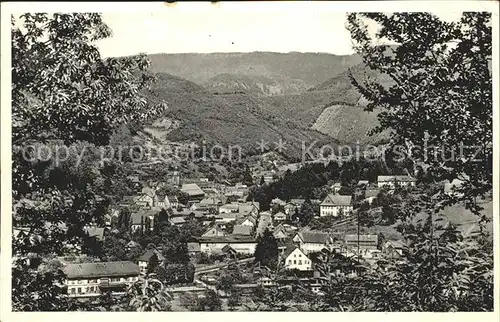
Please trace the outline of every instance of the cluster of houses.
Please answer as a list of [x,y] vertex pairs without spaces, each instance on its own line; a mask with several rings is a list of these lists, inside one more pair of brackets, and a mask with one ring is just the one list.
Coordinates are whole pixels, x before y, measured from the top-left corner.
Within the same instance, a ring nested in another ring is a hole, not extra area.
[[[124,201],[128,206],[134,205],[136,209],[131,215],[131,230],[143,229],[148,225],[152,229],[156,217],[161,209],[171,209],[170,222],[175,225],[183,225],[186,217],[191,215],[207,217],[207,230],[202,236],[187,243],[190,254],[204,253],[208,255],[253,256],[257,245],[257,237],[267,229],[271,231],[278,242],[279,258],[286,269],[312,273],[314,269],[314,259],[311,255],[327,249],[346,256],[357,256],[366,260],[375,259],[380,257],[396,259],[401,255],[403,244],[399,241],[389,241],[380,246],[378,235],[354,234],[336,235],[324,232],[299,230],[288,220],[304,205],[305,199],[294,199],[284,201],[277,198],[273,199],[271,205],[279,205],[277,212],[260,211],[260,203],[246,200],[249,188],[244,185],[229,186],[219,185],[202,178],[194,182],[190,182],[180,185],[180,190],[189,197],[187,204],[181,204],[175,195],[160,194],[158,189],[150,187],[143,188],[137,195]],[[152,255],[156,254],[159,261],[165,260],[159,250],[149,250],[134,263],[128,261],[69,264],[64,267],[66,278],[65,285],[70,296],[95,296],[107,289],[117,292],[123,292],[129,284],[137,281],[141,274],[145,274]],[[323,200],[310,200],[320,205],[319,217],[348,215],[353,212],[353,196],[340,194],[342,187],[338,183],[331,186],[331,193]],[[364,189],[365,200],[371,202],[383,187],[414,186],[417,180],[408,176],[379,176],[377,183],[372,185],[367,181],[361,181],[357,184]],[[86,227],[88,234],[102,240],[104,236],[104,228]],[[119,214],[119,210],[112,210],[105,218],[108,225]],[[171,180],[179,183],[176,177]]]
[[[394,175],[390,176],[378,176],[376,183],[372,184],[367,180],[361,180],[357,183],[357,187],[363,192],[364,198],[363,202],[371,204],[380,192],[382,188],[394,189],[396,187],[414,187],[416,184],[416,179],[407,175]],[[328,194],[326,198],[320,204],[320,217],[333,216],[335,217],[343,215],[348,215],[352,214],[354,210],[353,203],[353,199],[352,195],[345,195],[341,194],[342,187],[340,183],[335,183],[330,188],[332,193]]]
[[139,279],[140,271],[139,265],[129,261],[118,261],[114,262],[99,262],[71,264],[66,265],[63,269],[65,276],[63,284],[67,289],[67,294],[71,297],[87,297],[98,296],[106,291],[110,291],[114,294],[124,293],[129,285],[135,282]]

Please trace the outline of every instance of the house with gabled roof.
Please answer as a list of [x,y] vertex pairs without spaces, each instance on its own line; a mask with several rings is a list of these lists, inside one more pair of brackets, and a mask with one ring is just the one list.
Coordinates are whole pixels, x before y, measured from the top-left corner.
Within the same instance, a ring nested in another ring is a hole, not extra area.
[[158,259],[158,263],[161,263],[165,261],[165,258],[159,250],[155,249],[148,249],[143,255],[138,258],[138,264],[140,268],[140,273],[145,275],[147,271],[147,267],[151,258],[154,254],[156,255]]
[[326,248],[328,249],[332,247],[335,243],[337,236],[323,232],[309,231],[296,232],[292,239],[292,240],[304,253],[308,254],[314,252],[318,252]]
[[191,201],[198,200],[196,201],[201,201],[205,196],[205,192],[195,183],[186,183],[188,184],[183,184],[181,188],[181,191],[185,193],[189,196],[189,200]]
[[352,196],[348,196],[332,194],[329,194],[323,201],[320,205],[320,217],[329,216],[333,216],[335,217],[341,215],[339,214],[348,215],[353,211]]
[[178,216],[176,217],[170,217],[170,219],[169,220],[172,225],[177,226],[182,226],[185,222],[186,224],[186,219],[183,217]]
[[307,254],[298,247],[294,246],[289,246],[280,256],[283,260],[285,269],[290,270],[308,271],[312,271],[312,263],[311,259],[307,255]]
[[236,258],[236,257],[238,253],[235,249],[228,244],[221,249],[222,253],[223,253],[229,258]]
[[228,235],[226,233],[219,224],[216,223],[205,232],[202,236],[203,237],[209,237],[220,236],[224,236]]
[[388,240],[383,246],[383,251],[386,258],[395,259],[399,259],[402,255],[403,254],[404,242],[400,240]]
[[249,226],[253,228],[257,225],[257,221],[255,217],[253,216],[248,216],[246,217],[237,219],[235,223],[235,225],[238,225]]
[[239,203],[238,206],[238,211],[242,216],[253,215],[258,215],[260,208],[260,204],[257,202],[246,202],[242,203]]
[[376,251],[378,248],[378,235],[374,234],[373,235],[365,234],[346,234],[344,238],[346,248],[353,253],[357,253],[358,248],[359,248],[361,255],[367,255],[372,251]]
[[291,199],[284,207],[285,214],[287,215],[291,215],[297,210],[295,209],[300,209],[303,204],[305,201],[305,199]]
[[144,187],[141,192],[135,199],[135,204],[143,208],[151,208],[155,206],[157,202],[157,197],[154,189],[148,187]]
[[275,227],[273,231],[273,235],[275,239],[280,240],[286,239],[288,235],[286,230],[283,225],[284,224],[279,224],[279,225]]

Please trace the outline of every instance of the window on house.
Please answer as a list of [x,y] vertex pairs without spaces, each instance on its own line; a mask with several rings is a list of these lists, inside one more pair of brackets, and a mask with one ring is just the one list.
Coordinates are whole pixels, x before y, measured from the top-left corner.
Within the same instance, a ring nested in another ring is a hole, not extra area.
[[82,293],[82,291],[81,287],[78,287],[77,289],[77,293],[80,294]]
[[84,282],[82,280],[77,280],[79,281],[76,283],[81,284]]
[[296,264],[296,260],[295,261],[294,259],[293,264]]
[[300,266],[302,264],[302,260],[299,260],[298,263]]
[[292,260],[289,260],[288,263],[291,264],[292,264]]
[[70,288],[70,292],[71,294],[75,294],[75,288]]

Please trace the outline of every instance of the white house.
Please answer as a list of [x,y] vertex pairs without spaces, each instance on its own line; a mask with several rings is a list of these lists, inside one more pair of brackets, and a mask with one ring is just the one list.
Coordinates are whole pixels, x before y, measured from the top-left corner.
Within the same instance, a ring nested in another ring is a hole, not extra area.
[[121,293],[125,292],[128,286],[139,279],[140,269],[138,265],[129,261],[119,261],[117,262],[97,262],[91,263],[69,264],[63,268],[65,279],[64,284],[67,288],[68,295],[71,297],[88,297],[99,296],[104,290],[109,289],[116,293]]
[[144,188],[143,188],[141,193],[140,195],[136,197],[135,202],[138,206],[145,208],[150,208],[154,207],[157,202],[157,197],[154,190],[150,188],[146,187]]
[[353,211],[352,198],[351,196],[337,195],[333,194],[329,194],[323,201],[320,205],[320,217],[329,216],[337,216],[341,213],[344,215],[348,215]]
[[282,255],[283,260],[284,258],[285,269],[291,270],[296,269],[302,271],[312,271],[312,262],[307,256],[300,248],[296,247],[289,247]]
[[397,184],[397,186],[406,187],[411,186],[415,186],[416,184],[416,179],[410,176],[406,175],[393,175],[389,176],[378,176],[377,183],[378,187],[380,188],[386,186],[390,188],[395,188]]
[[215,225],[209,228],[202,236],[203,237],[213,237],[220,236],[218,237],[225,236],[226,236],[226,234],[222,228],[217,224],[215,224]]
[[256,217],[251,216],[247,216],[247,217],[239,219],[236,220],[235,225],[250,226],[253,228],[256,226],[257,222],[255,218]]

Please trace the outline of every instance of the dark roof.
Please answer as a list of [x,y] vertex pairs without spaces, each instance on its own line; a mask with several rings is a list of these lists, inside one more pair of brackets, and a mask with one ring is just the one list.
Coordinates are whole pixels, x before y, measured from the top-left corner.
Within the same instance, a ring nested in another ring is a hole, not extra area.
[[165,258],[161,253],[161,252],[155,249],[149,249],[151,250],[147,250],[143,255],[138,258],[138,261],[144,261],[149,262],[150,259],[153,254],[156,254],[158,258],[159,261],[164,261],[165,259]]
[[334,236],[327,233],[321,232],[314,232],[309,231],[305,232],[301,232],[297,233],[305,243],[308,243],[325,244],[328,242],[333,241]]
[[235,225],[232,233],[235,235],[241,235],[250,236],[252,233],[252,228],[251,226],[241,225]]
[[132,262],[128,261],[119,261],[115,262],[102,262],[90,263],[70,264],[64,267],[63,271],[68,279],[83,278],[94,278],[107,277],[120,276],[139,275],[140,270],[138,265]]
[[224,246],[221,250],[225,253],[229,252],[234,253],[236,253],[236,250],[235,250],[228,244]]
[[348,206],[352,204],[352,196],[330,194],[322,201],[321,205],[343,206]]
[[298,249],[307,257],[304,252],[297,247],[298,246],[291,245],[287,245],[287,247],[285,251],[282,256],[284,257],[282,258],[286,258],[293,252],[297,249]]

